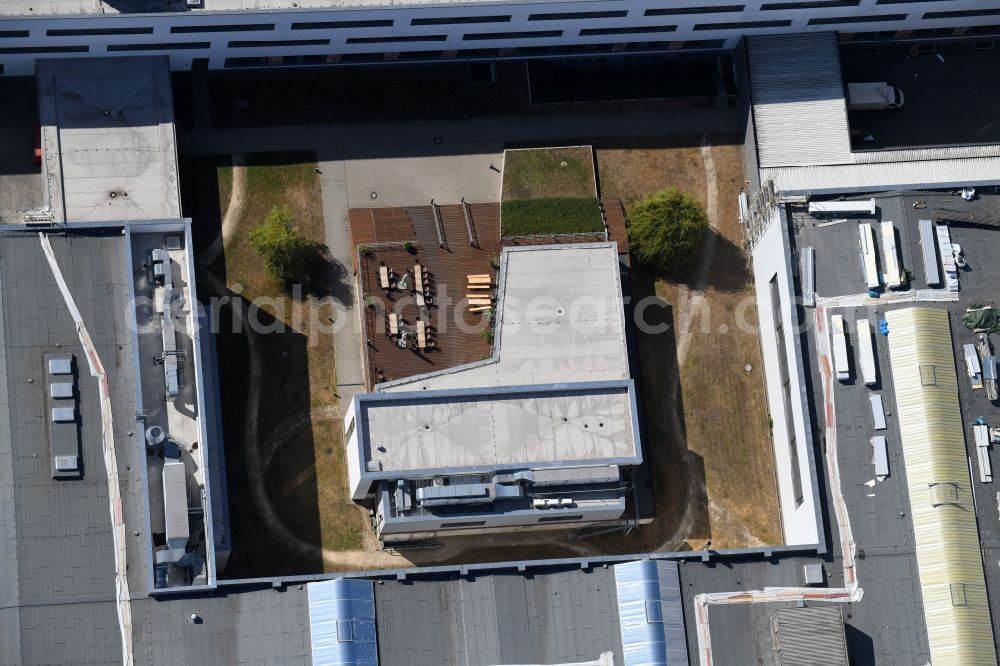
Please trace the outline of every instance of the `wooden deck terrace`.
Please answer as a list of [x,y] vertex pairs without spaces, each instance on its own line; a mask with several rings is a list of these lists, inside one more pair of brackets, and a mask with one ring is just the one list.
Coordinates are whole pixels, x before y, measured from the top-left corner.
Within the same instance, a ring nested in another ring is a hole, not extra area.
[[[377,383],[445,369],[486,358],[491,352],[491,346],[479,333],[484,326],[481,313],[471,313],[465,302],[469,275],[488,274],[494,279],[493,288],[481,292],[495,295],[495,272],[490,259],[499,255],[499,204],[471,204],[469,208],[475,245],[470,244],[469,231],[462,205],[439,206],[440,232],[446,246],[439,244],[439,230],[431,207],[350,209],[349,218],[353,246],[367,246],[366,254],[355,257],[364,301],[364,334],[366,338],[368,390]],[[427,271],[425,290],[427,305],[423,312],[416,302],[414,269],[417,262]],[[417,318],[426,320],[434,347],[422,350],[415,346]],[[399,316],[399,331],[408,333],[405,347],[398,346],[398,337],[389,335],[389,313]],[[391,270],[393,287],[385,291],[380,285],[380,270],[383,266]],[[404,249],[405,242],[413,243],[413,251]],[[405,275],[405,289],[398,288]]]

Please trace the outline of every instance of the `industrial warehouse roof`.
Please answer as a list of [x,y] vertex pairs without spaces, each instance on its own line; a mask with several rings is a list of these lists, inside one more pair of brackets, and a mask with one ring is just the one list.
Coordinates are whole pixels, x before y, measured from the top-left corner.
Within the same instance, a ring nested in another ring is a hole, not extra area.
[[918,572],[932,662],[937,665],[997,664],[967,461],[948,314],[946,310],[914,307],[884,313],[889,326],[890,358],[914,533]]
[[625,333],[625,321],[617,243],[600,243],[507,247],[502,251],[498,281],[494,348],[491,360],[434,373],[412,377],[380,385],[377,390],[398,391],[620,380],[629,378]]
[[788,194],[831,194],[847,192],[878,192],[891,190],[952,189],[970,186],[975,187],[992,185],[1000,181],[1000,157],[976,157],[863,164],[796,167],[760,168],[761,181],[772,180],[778,191]]
[[[44,255],[37,233],[0,234],[0,393],[0,535],[0,664],[115,663],[123,656],[115,605],[115,564],[107,480],[102,453],[101,416],[97,380],[92,377],[71,316]],[[119,442],[136,421],[130,333],[126,317],[128,271],[125,266],[124,240],[119,231],[101,237],[49,237],[54,254],[85,321],[98,354],[107,361],[112,410]],[[53,480],[48,419],[46,353],[74,356],[82,479]],[[133,589],[145,589],[145,558],[138,556],[130,563],[129,578]],[[143,524],[138,492],[121,509],[134,526]],[[140,488],[139,466],[123,476],[123,487]],[[129,547],[139,554],[138,540],[128,531]]]
[[754,120],[757,132],[758,158],[760,167],[795,166],[848,163],[852,160],[845,96],[842,83],[836,32],[777,36],[747,37]]
[[754,128],[761,181],[773,180],[778,191],[787,194],[813,194],[943,188],[990,184],[1000,181],[1000,145],[936,147],[909,149],[852,151],[845,92],[836,32],[748,37],[746,41]]
[[[379,664],[383,666],[424,666],[430,664],[451,664],[455,666],[496,666],[502,664],[600,664],[664,666],[687,664],[682,604],[677,563],[665,561],[644,561],[582,569],[550,569],[524,574],[520,573],[376,581],[331,581],[309,584],[314,664]],[[372,594],[378,650],[376,663],[367,647],[334,645],[338,623],[354,622],[355,635],[368,645]],[[330,603],[338,597],[343,603]]]
[[55,222],[74,222],[115,220],[170,219],[180,217],[178,173],[169,70],[166,57],[131,57],[46,60],[37,61],[37,78],[43,161],[43,180],[48,205]]
[[[115,568],[108,482],[103,459],[98,381],[91,374],[72,319],[44,255],[37,232],[6,232],[0,236],[0,499],[0,664],[120,664],[122,652],[115,598]],[[136,428],[135,388],[125,241],[120,227],[48,236],[54,255],[107,373],[123,499],[120,509],[126,521],[134,664],[215,664],[304,662],[310,655],[305,591],[292,589],[280,593],[270,589],[199,598],[153,599],[147,593],[145,548],[147,536],[142,501],[141,448],[128,445]],[[82,479],[53,480],[48,427],[46,354],[74,356]],[[192,611],[204,618],[202,625],[189,622]]]

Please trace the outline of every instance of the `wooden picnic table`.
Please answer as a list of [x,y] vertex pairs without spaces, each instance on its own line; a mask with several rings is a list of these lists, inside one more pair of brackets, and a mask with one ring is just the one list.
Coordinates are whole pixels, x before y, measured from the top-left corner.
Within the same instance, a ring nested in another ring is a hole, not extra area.
[[488,290],[492,288],[490,284],[469,284],[467,289],[474,290]]
[[415,266],[415,290],[418,294],[424,292],[423,273],[419,264]]
[[387,266],[380,266],[379,272],[380,280],[380,284],[381,288],[386,289],[390,288],[389,276],[389,272]]
[[390,335],[394,336],[398,335],[399,331],[399,319],[397,313],[389,313],[389,327]]
[[418,290],[415,294],[415,302],[418,307],[422,308],[426,306],[426,301],[423,292]]
[[468,278],[468,284],[489,284],[492,282],[492,278],[488,275],[478,276],[473,276],[469,275]]

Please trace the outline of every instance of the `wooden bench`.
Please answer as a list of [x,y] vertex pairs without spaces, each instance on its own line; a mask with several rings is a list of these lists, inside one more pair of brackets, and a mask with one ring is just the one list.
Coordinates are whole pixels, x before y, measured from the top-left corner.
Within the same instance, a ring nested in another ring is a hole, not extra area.
[[422,320],[418,320],[416,323],[417,343],[418,348],[423,349],[427,347],[427,329],[426,322]]

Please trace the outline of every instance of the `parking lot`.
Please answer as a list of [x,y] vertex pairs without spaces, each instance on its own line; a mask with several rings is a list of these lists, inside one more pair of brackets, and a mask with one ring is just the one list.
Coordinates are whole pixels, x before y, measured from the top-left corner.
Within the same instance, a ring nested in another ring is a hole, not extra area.
[[[1000,88],[990,83],[1000,65],[1000,50],[977,50],[975,41],[955,44],[939,44],[933,52],[916,52],[914,45],[880,46],[874,54],[870,47],[841,47],[841,60],[844,82],[886,82],[901,89],[905,97],[904,107],[898,110],[858,111],[849,113],[853,149],[864,150],[995,143],[1000,141],[1000,123],[996,120],[1000,105]],[[868,134],[875,140],[863,141]]]

